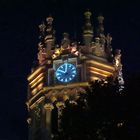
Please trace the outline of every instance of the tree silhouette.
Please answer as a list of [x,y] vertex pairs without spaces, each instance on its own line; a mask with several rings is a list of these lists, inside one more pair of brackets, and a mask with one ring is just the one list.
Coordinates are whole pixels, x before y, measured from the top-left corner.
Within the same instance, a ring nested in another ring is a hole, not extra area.
[[101,80],[103,81],[97,81],[90,83],[90,88],[87,88],[87,93],[85,94],[81,94],[80,98],[77,100],[77,104],[72,104],[69,102],[66,103],[66,107],[63,111],[62,121],[61,126],[63,131],[59,132],[58,137],[54,137],[54,139],[69,140],[75,140],[79,139],[90,140],[122,140],[130,138],[128,134],[128,112],[126,94],[125,89],[120,95],[118,88],[119,90],[119,84],[115,81],[113,81],[110,77],[107,81]]

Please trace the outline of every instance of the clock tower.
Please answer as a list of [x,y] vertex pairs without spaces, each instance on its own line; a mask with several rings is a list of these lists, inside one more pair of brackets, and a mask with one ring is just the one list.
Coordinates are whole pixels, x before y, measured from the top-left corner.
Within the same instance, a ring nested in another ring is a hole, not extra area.
[[[82,32],[83,42],[73,42],[71,41],[68,33],[63,33],[63,37],[60,44],[55,44],[55,31],[53,28],[53,19],[51,16],[47,17],[46,21],[39,25],[40,35],[39,37],[40,41],[38,44],[38,56],[37,54],[38,63],[32,68],[30,73],[27,79],[29,84],[28,85],[28,94],[26,103],[28,108],[29,114],[27,121],[29,125],[29,140],[45,140],[52,139],[53,135],[52,127],[57,128],[57,131],[62,131],[60,125],[64,107],[66,102],[72,103],[76,103],[76,102],[80,95],[86,93],[86,88],[90,87],[90,82],[92,81],[104,79],[111,76],[114,79],[118,78],[120,83],[123,84],[123,79],[121,73],[122,68],[121,59],[121,54],[120,50],[116,50],[113,56],[113,53],[111,44],[112,38],[110,34],[104,34],[104,28],[103,23],[104,17],[100,15],[97,17],[98,23],[97,32],[94,33],[94,29],[92,25],[91,20],[92,12],[88,11],[84,13],[85,19],[85,23],[83,27],[83,34]],[[55,123],[51,123],[53,122],[54,113],[57,119]]]

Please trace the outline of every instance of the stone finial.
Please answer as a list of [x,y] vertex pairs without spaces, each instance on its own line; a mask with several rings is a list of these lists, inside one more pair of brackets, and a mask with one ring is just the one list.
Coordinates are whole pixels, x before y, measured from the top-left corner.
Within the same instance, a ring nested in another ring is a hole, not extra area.
[[84,13],[85,17],[85,24],[84,29],[87,30],[91,30],[93,33],[93,28],[91,24],[91,16],[92,14],[89,10]]
[[69,34],[65,32],[63,34],[64,39],[69,39]]
[[53,20],[52,16],[50,16],[46,18],[47,24],[46,31],[46,35],[44,41],[45,39],[45,44],[47,48],[47,52],[48,56],[49,56],[51,49],[54,48],[55,44],[54,46],[55,40],[55,30],[53,29],[53,25],[52,24]]
[[98,23],[97,36],[100,36],[100,34],[104,34],[104,24],[103,26],[104,17],[101,15],[100,15],[96,18],[98,19]]
[[70,44],[69,34],[65,32],[64,34],[63,32],[63,38],[61,42],[62,47],[63,49],[67,49]]
[[92,14],[88,9],[84,14],[86,19],[90,19],[90,18]]
[[118,68],[120,66],[121,62],[121,50],[120,49],[116,49],[115,52],[114,61],[115,59],[115,64]]
[[103,24],[104,18],[102,15],[99,15],[97,18],[99,23],[102,24]]
[[44,22],[41,22],[43,23],[39,25],[39,28],[40,32],[45,32],[45,30],[46,26]]
[[93,36],[93,28],[91,22],[91,16],[92,14],[89,10],[84,13],[85,17],[85,24],[83,28],[83,40],[85,45],[88,46],[91,44]]
[[53,20],[52,16],[50,16],[46,18],[47,23],[50,25],[52,25]]
[[111,47],[112,40],[112,36],[108,33],[106,37],[107,47]]
[[39,28],[40,33],[39,38],[41,41],[42,43],[45,36],[45,34],[46,26],[44,22],[41,22],[43,23],[38,26]]

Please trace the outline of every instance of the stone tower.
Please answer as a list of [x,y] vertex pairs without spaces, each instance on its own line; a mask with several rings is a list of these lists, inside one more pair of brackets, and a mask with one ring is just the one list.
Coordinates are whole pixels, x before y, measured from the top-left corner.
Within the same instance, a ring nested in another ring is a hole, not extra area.
[[61,117],[66,101],[70,102],[74,102],[78,99],[80,94],[85,93],[85,88],[89,87],[91,81],[105,79],[111,76],[114,78],[120,77],[120,72],[122,68],[121,61],[121,57],[120,50],[115,51],[115,55],[112,54],[112,48],[111,44],[112,38],[109,34],[105,35],[104,30],[103,23],[104,17],[100,15],[97,19],[98,19],[99,26],[96,28],[98,33],[93,33],[93,26],[91,22],[92,15],[90,11],[84,12],[85,19],[85,23],[83,27],[83,43],[72,42],[68,33],[64,33],[60,44],[55,44],[55,32],[53,28],[53,20],[54,20],[51,16],[47,17],[46,21],[39,25],[40,33],[38,47],[38,62],[36,66],[32,68],[31,72],[27,78],[28,82],[28,95],[26,104],[28,108],[29,114],[29,118],[27,119],[29,126],[29,140],[45,140],[52,139],[53,134],[52,129],[52,112],[56,109],[57,117],[57,123],[53,124],[56,129],[61,132],[60,121],[61,123]]

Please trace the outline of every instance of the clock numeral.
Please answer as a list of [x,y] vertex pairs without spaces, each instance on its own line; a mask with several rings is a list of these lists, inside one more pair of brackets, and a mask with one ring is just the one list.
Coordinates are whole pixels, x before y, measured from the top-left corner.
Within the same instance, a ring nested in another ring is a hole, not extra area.
[[66,77],[65,82],[67,82],[68,81]]
[[70,76],[69,80],[71,81],[72,79]]
[[74,71],[71,72],[75,74],[76,74],[76,73],[75,69]]
[[75,77],[75,75],[72,75],[72,77]]
[[56,73],[56,76],[62,75],[60,73]]

